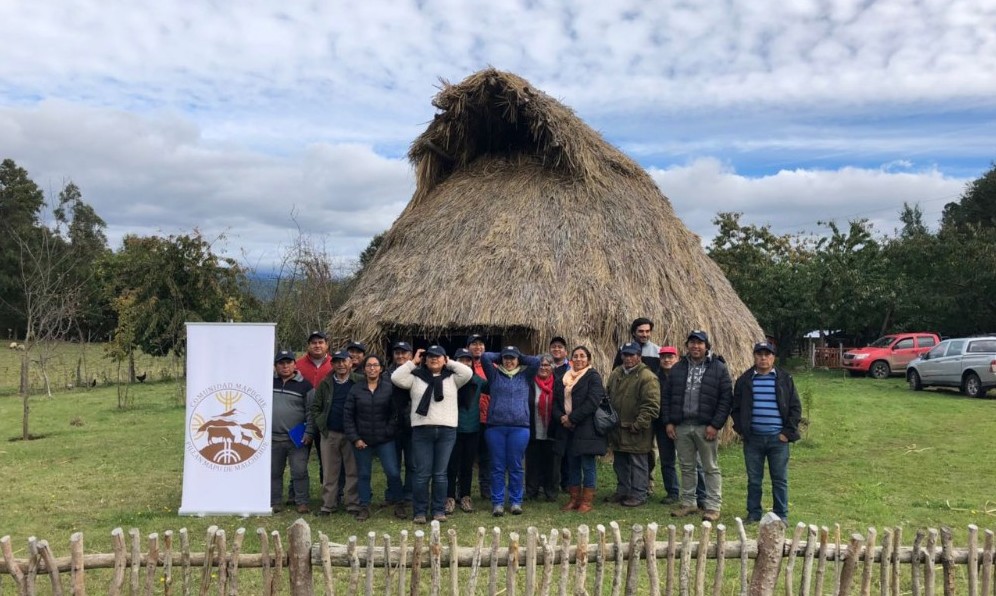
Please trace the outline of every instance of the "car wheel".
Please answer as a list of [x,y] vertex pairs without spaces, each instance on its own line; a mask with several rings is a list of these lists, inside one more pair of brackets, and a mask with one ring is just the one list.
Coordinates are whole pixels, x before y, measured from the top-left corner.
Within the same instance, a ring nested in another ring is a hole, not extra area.
[[964,377],[962,386],[962,390],[965,395],[978,398],[984,397],[986,392],[982,387],[981,381],[978,375],[973,372],[969,372]]
[[865,374],[860,371],[852,370],[847,370],[847,371],[850,377],[858,377],[865,376],[863,375]]
[[923,389],[923,385],[920,376],[916,370],[910,370],[907,375],[907,378],[910,389],[914,391],[920,391]]
[[873,363],[869,370],[869,375],[876,379],[885,379],[889,377],[892,372],[888,363],[880,360]]

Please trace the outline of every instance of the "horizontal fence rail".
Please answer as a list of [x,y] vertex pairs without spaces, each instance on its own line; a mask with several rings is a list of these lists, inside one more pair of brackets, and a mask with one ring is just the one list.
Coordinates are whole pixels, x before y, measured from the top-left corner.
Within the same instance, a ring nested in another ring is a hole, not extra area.
[[510,531],[503,544],[501,528],[481,528],[462,546],[454,528],[443,533],[437,521],[425,531],[401,531],[396,544],[390,535],[369,532],[364,543],[351,535],[345,544],[333,543],[324,532],[313,542],[309,525],[301,518],[288,529],[285,543],[279,532],[256,529],[260,553],[242,553],[245,530],[241,527],[230,537],[214,525],[206,531],[203,552],[191,552],[187,529],[142,537],[138,529],[111,531],[113,553],[84,554],[82,533],[71,535],[69,557],[56,557],[45,539],[28,538],[28,558],[15,558],[9,535],[0,539],[0,595],[12,580],[15,594],[34,596],[40,587],[50,585],[52,594],[86,594],[88,571],[113,570],[103,594],[238,594],[241,569],[259,570],[258,583],[244,593],[310,595],[318,591],[330,595],[342,590],[349,594],[489,594],[526,595],[645,594],[671,596],[769,595],[778,592],[790,596],[871,596],[874,586],[878,596],[935,596],[938,581],[945,596],[954,596],[960,583],[967,596],[996,596],[996,584],[993,580],[994,534],[985,529],[981,548],[978,527],[969,525],[967,547],[954,547],[950,528],[916,530],[911,546],[902,545],[903,528],[885,528],[880,538],[876,529],[842,538],[839,530],[798,523],[790,536],[777,516],[769,513],[760,523],[756,540],[748,538],[742,521],[737,517],[735,534],[728,537],[725,526],[702,522],[696,537],[696,526],[633,525],[625,541],[618,523],[557,529],[542,533],[530,526],[524,536]]

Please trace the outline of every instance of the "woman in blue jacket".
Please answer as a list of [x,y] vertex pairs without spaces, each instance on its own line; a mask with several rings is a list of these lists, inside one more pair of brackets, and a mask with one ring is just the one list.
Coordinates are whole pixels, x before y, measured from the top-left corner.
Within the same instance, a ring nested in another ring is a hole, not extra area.
[[524,471],[523,462],[530,435],[530,391],[541,360],[537,357],[524,355],[514,346],[507,346],[500,353],[486,352],[481,357],[483,368],[489,384],[490,400],[488,408],[488,426],[485,437],[491,456],[491,490],[492,512],[495,517],[504,515],[506,479],[511,513],[515,515],[521,514],[524,488]]

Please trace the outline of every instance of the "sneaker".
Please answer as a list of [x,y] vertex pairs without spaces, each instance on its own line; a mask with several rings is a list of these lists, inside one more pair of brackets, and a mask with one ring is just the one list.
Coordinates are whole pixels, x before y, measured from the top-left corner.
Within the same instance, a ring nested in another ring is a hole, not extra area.
[[495,517],[501,517],[505,514],[503,505],[494,505],[492,511],[492,515]]
[[413,519],[413,523],[416,524],[423,525],[427,523],[426,516],[424,515],[416,515]]
[[447,498],[444,506],[444,510],[447,515],[451,514],[455,511],[456,505],[456,500],[453,498]]
[[358,522],[363,522],[369,519],[370,515],[369,508],[367,507],[363,507],[355,514],[354,519]]
[[460,507],[463,512],[473,512],[474,508],[473,507],[473,503],[471,497],[465,496],[460,499]]
[[446,514],[444,513],[438,513],[433,516],[433,520],[440,523],[445,523],[448,519]]
[[408,518],[406,503],[405,501],[400,501],[394,504],[394,516],[399,519],[403,520]]
[[510,507],[510,511],[512,515],[521,515],[523,512],[522,506],[519,504],[512,504]]
[[697,513],[700,511],[698,507],[693,505],[684,505],[671,512],[672,517],[684,517],[692,515]]
[[702,521],[708,521],[714,523],[720,520],[720,512],[717,510],[705,510],[702,514]]
[[306,504],[301,504],[296,507],[296,509],[297,513],[302,514],[310,514],[311,512],[310,507]]
[[634,497],[628,497],[623,500],[619,503],[623,506],[632,508],[641,506],[645,504],[645,501],[638,499]]

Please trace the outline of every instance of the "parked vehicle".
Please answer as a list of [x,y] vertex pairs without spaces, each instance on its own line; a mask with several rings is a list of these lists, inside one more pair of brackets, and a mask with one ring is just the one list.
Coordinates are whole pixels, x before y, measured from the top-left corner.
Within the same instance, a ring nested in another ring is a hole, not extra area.
[[911,390],[918,391],[928,386],[945,386],[958,387],[964,394],[974,397],[984,397],[989,389],[996,387],[996,336],[979,337],[945,340],[909,364],[906,376]]
[[926,353],[940,342],[940,338],[936,333],[922,332],[887,334],[866,347],[847,351],[843,354],[842,364],[852,377],[866,374],[877,379],[884,379],[893,374],[902,374],[910,362],[922,354]]

